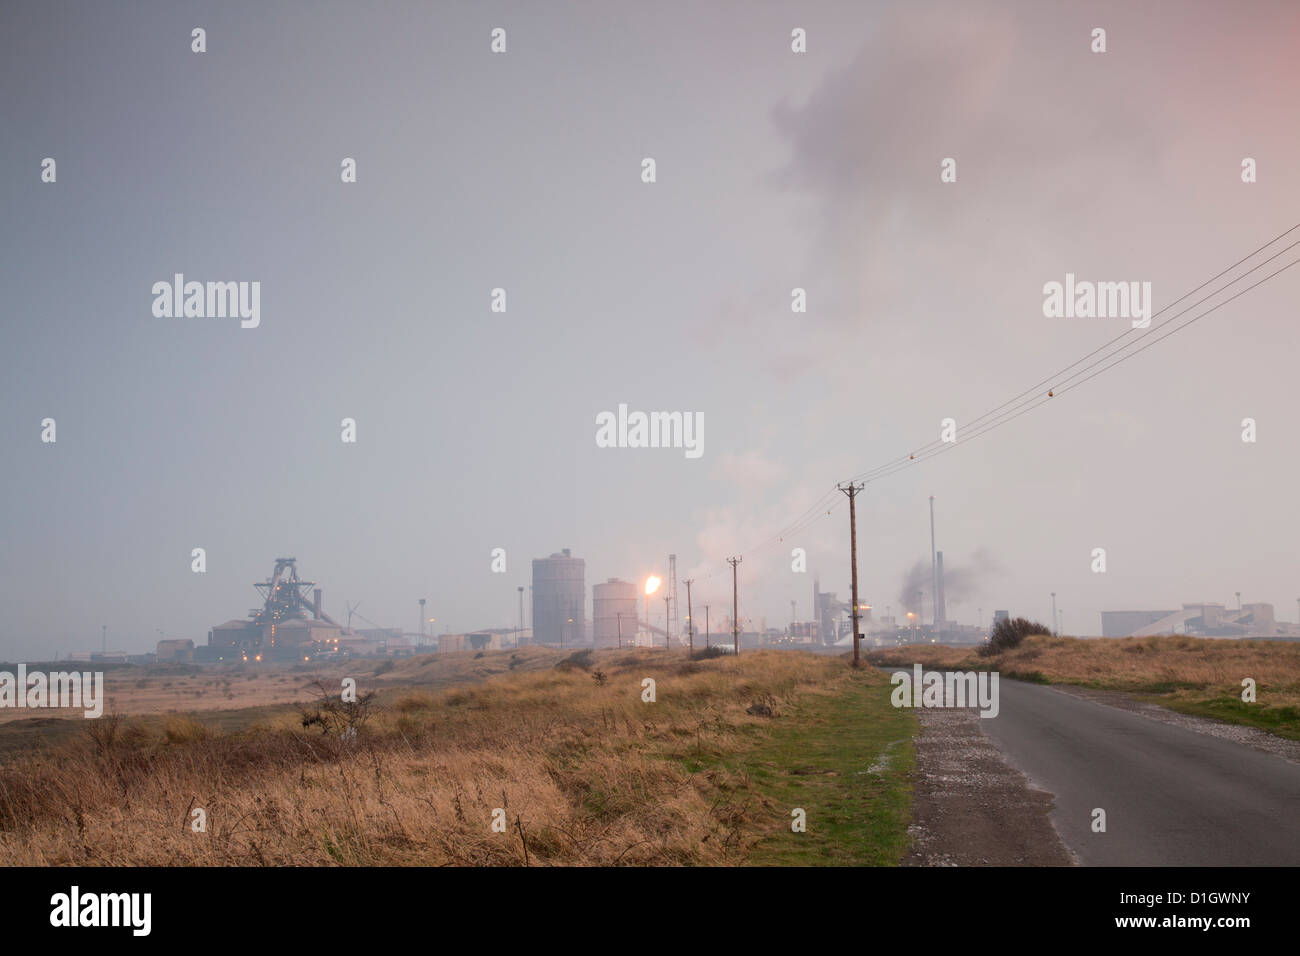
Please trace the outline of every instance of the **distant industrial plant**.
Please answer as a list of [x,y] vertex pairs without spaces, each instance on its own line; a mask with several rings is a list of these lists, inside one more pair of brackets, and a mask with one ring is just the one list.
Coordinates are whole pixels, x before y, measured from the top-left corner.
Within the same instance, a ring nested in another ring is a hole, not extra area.
[[[420,628],[417,634],[374,624],[348,604],[346,623],[340,623],[322,610],[322,590],[315,582],[300,578],[295,557],[276,558],[271,576],[253,585],[262,598],[261,606],[209,629],[205,645],[189,639],[159,639],[154,654],[108,652],[105,635],[102,651],[80,657],[102,662],[250,663],[324,661],[354,657],[405,656],[421,651],[451,652],[493,650],[530,645],[564,648],[660,647],[716,644],[731,648],[782,647],[814,650],[852,646],[853,607],[812,579],[812,619],[800,621],[792,599],[789,625],[769,628],[766,618],[733,620],[729,602],[713,614],[709,604],[691,606],[690,581],[685,581],[688,609],[679,608],[676,555],[668,555],[666,580],[652,573],[641,583],[613,577],[592,587],[592,616],[587,616],[586,562],[566,548],[532,561],[529,618],[525,617],[524,585],[518,586],[518,620],[514,626],[439,635],[425,631],[425,600],[420,601]],[[858,609],[858,626],[865,642],[878,646],[908,643],[979,644],[988,637],[981,612],[978,625],[960,624],[948,618],[943,553],[935,547],[934,498],[930,498],[930,614],[925,616],[920,562],[905,579],[898,615],[890,605],[877,617],[873,605],[863,600]],[[1102,637],[1178,634],[1219,638],[1300,639],[1300,625],[1276,621],[1271,603],[1240,603],[1234,611],[1221,603],[1185,603],[1180,610],[1102,611]],[[989,625],[1010,616],[1007,610],[994,610]],[[353,616],[372,626],[354,630]],[[969,592],[971,571],[959,576]],[[1053,631],[1059,626],[1053,593]]]
[[1260,602],[1240,605],[1234,611],[1221,603],[1185,603],[1180,610],[1102,611],[1102,637],[1140,637],[1174,634],[1220,638],[1265,638],[1300,637],[1300,625],[1275,620],[1273,604]]

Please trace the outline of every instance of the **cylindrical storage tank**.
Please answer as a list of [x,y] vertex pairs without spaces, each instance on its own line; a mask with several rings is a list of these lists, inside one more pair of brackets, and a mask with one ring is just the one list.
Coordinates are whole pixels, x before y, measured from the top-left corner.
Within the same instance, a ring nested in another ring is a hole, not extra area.
[[594,648],[618,647],[620,642],[619,628],[621,614],[622,644],[633,645],[637,629],[637,612],[638,590],[635,584],[611,577],[607,582],[593,586]]
[[533,643],[538,644],[569,647],[585,643],[586,626],[585,611],[585,560],[571,556],[567,548],[544,559],[534,559],[532,565],[533,589]]

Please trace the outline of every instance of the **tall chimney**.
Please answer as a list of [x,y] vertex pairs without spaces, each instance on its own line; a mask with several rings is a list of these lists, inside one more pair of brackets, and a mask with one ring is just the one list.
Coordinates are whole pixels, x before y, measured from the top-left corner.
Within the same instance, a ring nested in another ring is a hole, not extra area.
[[321,619],[321,598],[322,592],[320,588],[316,588],[314,591],[314,602],[313,607],[314,617],[317,621]]
[[942,611],[940,606],[939,575],[937,559],[935,549],[934,506],[934,496],[929,496],[930,510],[930,521],[932,556],[932,608],[933,622],[936,626],[942,618]]
[[946,612],[944,586],[943,552],[936,552],[937,599],[936,604],[936,627],[946,621]]
[[[821,617],[821,603],[819,597],[819,578],[814,575],[813,594],[813,618],[816,628],[817,639],[819,643],[825,643],[825,637],[822,630]],[[1298,607],[1300,611],[1300,599],[1297,599]]]

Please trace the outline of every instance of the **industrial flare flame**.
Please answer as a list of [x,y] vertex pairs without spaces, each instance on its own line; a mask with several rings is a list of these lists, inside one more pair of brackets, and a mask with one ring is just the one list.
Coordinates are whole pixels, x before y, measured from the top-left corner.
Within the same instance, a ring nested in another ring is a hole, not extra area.
[[659,588],[661,581],[659,577],[652,575],[646,579],[645,590],[645,594],[648,595],[652,594]]

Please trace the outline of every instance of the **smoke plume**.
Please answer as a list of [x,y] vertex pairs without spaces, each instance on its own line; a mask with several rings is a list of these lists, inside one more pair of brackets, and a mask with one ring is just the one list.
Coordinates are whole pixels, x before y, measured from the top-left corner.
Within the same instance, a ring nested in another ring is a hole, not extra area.
[[[967,563],[958,563],[946,552],[944,556],[944,594],[949,616],[952,607],[966,602],[977,595],[980,589],[998,570],[996,559],[986,550],[978,549]],[[927,620],[933,615],[932,578],[931,560],[928,556],[917,561],[905,575],[897,600],[901,615],[907,611],[918,612],[923,604]],[[922,595],[922,601],[918,601],[918,590]]]

